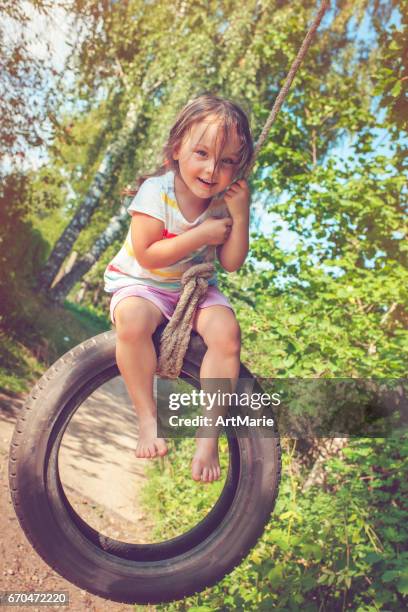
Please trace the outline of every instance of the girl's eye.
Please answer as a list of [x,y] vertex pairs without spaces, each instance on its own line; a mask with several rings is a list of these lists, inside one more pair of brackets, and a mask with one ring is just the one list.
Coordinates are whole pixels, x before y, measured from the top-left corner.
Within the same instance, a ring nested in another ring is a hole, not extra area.
[[[236,162],[233,159],[229,158],[225,158],[221,160],[223,164],[231,165],[235,165]],[[205,157],[207,156],[207,152],[203,150],[196,150],[196,154],[201,157]]]

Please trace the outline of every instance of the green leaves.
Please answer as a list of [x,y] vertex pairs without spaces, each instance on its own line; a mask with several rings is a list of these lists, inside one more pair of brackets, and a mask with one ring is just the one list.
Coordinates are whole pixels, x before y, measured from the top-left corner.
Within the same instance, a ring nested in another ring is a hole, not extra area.
[[[326,459],[325,468],[328,479],[327,485],[316,485],[307,491],[301,491],[305,476],[295,458],[284,455],[284,475],[276,509],[264,534],[247,559],[218,585],[192,598],[161,607],[167,611],[191,609],[221,609],[227,605],[228,609],[285,610],[298,610],[300,605],[308,610],[325,609],[337,609],[339,601],[345,601],[345,609],[370,610],[386,609],[397,612],[401,609],[401,597],[407,594],[407,567],[408,555],[403,545],[388,539],[390,526],[397,530],[402,529],[407,537],[407,516],[406,495],[408,491],[404,468],[408,455],[408,438],[351,441],[341,454]],[[386,499],[382,496],[389,469],[399,481],[398,494],[390,493]],[[178,455],[173,458],[177,475],[179,459]],[[178,512],[186,513],[189,509],[184,505]],[[188,481],[177,486],[189,488]]]
[[398,28],[394,25],[387,30],[379,28],[380,50],[379,67],[374,76],[375,86],[374,93],[379,96],[381,106],[386,109],[387,120],[406,132],[408,128],[408,59],[408,5],[407,0],[403,0],[398,3],[399,23]]

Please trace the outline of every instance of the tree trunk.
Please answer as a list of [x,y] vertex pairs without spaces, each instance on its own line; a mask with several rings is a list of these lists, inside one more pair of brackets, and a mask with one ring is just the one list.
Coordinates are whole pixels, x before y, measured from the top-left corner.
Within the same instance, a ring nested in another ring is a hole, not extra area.
[[129,139],[137,127],[140,112],[142,105],[142,97],[130,105],[124,124],[115,142],[108,147],[82,203],[56,243],[47,262],[40,275],[38,289],[48,291],[57,273],[83,228],[86,226],[99,203],[104,190],[120,162],[123,154],[126,149]]
[[99,298],[101,293],[101,287],[99,284],[95,290],[93,294],[92,300],[92,304],[95,306],[97,306],[99,302]]
[[64,264],[60,268],[58,272],[53,281],[52,286],[56,285],[64,276],[70,272],[78,258],[78,251],[72,251]]
[[78,304],[82,303],[88,288],[88,284],[84,281],[82,281],[81,284],[80,288],[76,295],[74,299],[75,303],[79,303]]
[[57,302],[62,303],[73,286],[96,262],[109,245],[116,239],[123,227],[123,223],[128,217],[127,206],[122,205],[117,215],[113,216],[110,221],[108,226],[102,234],[96,241],[88,253],[78,260],[72,268],[70,272],[63,277],[60,281],[52,287],[48,294],[51,299]]

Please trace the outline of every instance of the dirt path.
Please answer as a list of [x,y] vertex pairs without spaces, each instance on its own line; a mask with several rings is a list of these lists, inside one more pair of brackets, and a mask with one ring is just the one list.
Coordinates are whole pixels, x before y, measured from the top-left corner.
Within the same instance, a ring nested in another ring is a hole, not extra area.
[[[84,519],[95,528],[108,535],[136,542],[148,541],[151,525],[141,508],[138,497],[145,480],[145,464],[143,460],[134,460],[133,450],[137,436],[136,420],[120,378],[104,386],[84,403],[70,424],[64,437],[60,455],[62,481],[70,502]],[[41,560],[26,540],[14,512],[9,494],[7,471],[8,452],[16,416],[24,400],[17,398],[12,398],[0,393],[0,514],[2,521],[0,544],[0,590],[45,591],[69,591],[70,609],[75,611],[122,612],[134,610],[133,606],[106,601],[74,586],[58,575]],[[59,608],[41,606],[38,610],[68,610],[65,606]],[[140,606],[138,610],[153,611],[154,607]]]
[[61,480],[70,498],[70,490],[82,494],[110,516],[117,515],[132,526],[133,534],[128,541],[147,542],[146,537],[151,527],[137,497],[146,481],[146,460],[135,459],[134,451],[138,435],[137,420],[121,377],[117,377],[102,386],[83,403],[71,421],[64,435],[59,457]]

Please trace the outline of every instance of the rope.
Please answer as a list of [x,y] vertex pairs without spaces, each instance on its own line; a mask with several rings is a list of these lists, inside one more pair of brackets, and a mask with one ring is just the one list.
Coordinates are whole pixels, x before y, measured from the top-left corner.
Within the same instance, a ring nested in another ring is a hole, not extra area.
[[316,32],[324,15],[330,4],[330,0],[323,0],[315,19],[305,37],[296,57],[291,66],[284,83],[274,103],[270,113],[254,148],[254,153],[250,165],[245,174],[245,178],[250,174],[259,152],[265,141],[271,127],[274,122],[279,111],[287,95],[298,70],[306,55]]
[[[208,287],[208,282],[215,270],[214,264],[207,262],[190,267],[184,274],[181,280],[182,292],[174,312],[161,337],[158,363],[156,371],[158,376],[165,378],[177,378],[180,373],[191,335],[193,317],[199,301],[206,294]],[[270,113],[255,146],[253,157],[244,177],[248,177],[253,167],[259,152],[266,139],[270,129],[287,95],[296,74],[310,46],[314,36],[326,11],[330,5],[330,0],[323,0],[318,13],[304,39],[296,57],[291,66],[284,83],[274,103]]]
[[181,282],[183,289],[174,312],[169,322],[165,328],[161,336],[160,347],[160,353],[157,368],[158,375],[165,378],[178,378],[183,364],[184,357],[188,347],[192,326],[192,321],[194,313],[200,299],[206,295],[208,284],[208,280],[212,275],[214,271],[214,264],[207,262],[198,264],[189,268],[183,275]]

